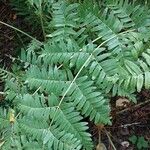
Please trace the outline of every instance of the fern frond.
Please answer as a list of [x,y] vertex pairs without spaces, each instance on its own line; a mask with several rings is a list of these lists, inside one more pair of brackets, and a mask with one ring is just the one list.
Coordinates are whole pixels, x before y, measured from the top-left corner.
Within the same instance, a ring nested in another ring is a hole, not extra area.
[[113,13],[123,24],[125,28],[133,28],[133,27],[139,30],[140,28],[144,28],[150,26],[149,17],[148,8],[146,6],[142,6],[138,5],[136,6],[133,4],[128,0],[124,1],[125,0],[117,0],[113,1],[107,1],[107,6],[110,10],[110,13]]
[[72,4],[68,5],[68,4],[63,2],[59,2],[52,5],[54,6],[52,6],[53,12],[52,17],[53,15],[53,21],[52,19],[50,27],[56,28],[56,30],[52,33],[46,36],[49,37],[54,37],[52,38],[56,40],[67,39],[71,36],[74,36],[76,34],[75,30],[77,27],[77,23],[78,19],[77,12],[76,14],[77,10],[78,4]]
[[[63,130],[66,131],[68,133],[72,133],[78,139],[82,142],[84,148],[89,149],[91,149],[93,146],[91,142],[90,134],[86,133],[87,128],[88,130],[87,123],[85,122],[80,121],[83,119],[79,114],[79,112],[76,112],[72,104],[70,103],[64,103],[59,109],[57,105],[58,105],[58,102],[56,106],[49,105],[52,104],[52,101],[56,102],[57,97],[54,95],[50,95],[47,100],[48,102],[48,106],[42,106],[41,103],[41,100],[44,104],[46,101],[43,96],[40,99],[38,95],[36,95],[33,97],[30,95],[24,95],[22,102],[19,106],[20,111],[28,116],[32,116],[38,119],[39,120],[43,120],[48,121],[50,116],[54,123],[58,125],[62,132]],[[36,101],[36,103],[32,103],[35,101]]]
[[[67,96],[71,96],[71,99],[79,111],[80,110],[84,112],[82,113],[86,115],[86,116],[90,116],[92,121],[94,119],[96,123],[99,123],[104,121],[106,116],[108,116],[109,108],[106,102],[107,100],[100,96],[102,94],[99,92],[97,92],[96,87],[92,86],[93,82],[91,81],[87,81],[87,77],[86,76],[84,77],[78,78],[73,84],[70,91],[67,94]],[[71,83],[73,79],[68,80],[68,76],[64,71],[62,72],[56,69],[54,70],[50,69],[47,73],[45,69],[40,69],[36,67],[31,67],[28,72],[28,77],[26,81],[26,82],[30,88],[31,89],[37,89],[39,86],[41,92],[53,93],[57,95],[62,96],[68,88]],[[105,123],[109,122],[108,118]],[[98,116],[102,116],[98,118]]]
[[[59,150],[57,149],[67,150],[71,150],[75,149],[80,150],[81,146],[79,141],[70,134],[63,131],[57,130],[59,129],[55,126],[51,126],[51,129],[45,128],[44,129],[42,124],[42,128],[37,128],[33,126],[32,128],[31,124],[26,125],[25,123],[19,123],[19,126],[23,131],[32,136],[36,139],[38,140],[42,140],[43,141],[43,145],[47,144],[47,148],[50,149]],[[33,119],[32,121],[34,122],[35,120]],[[39,122],[38,124],[40,125]]]
[[0,108],[0,113],[1,115],[0,120],[1,120],[0,129],[2,132],[3,128],[7,128],[9,126],[9,122],[8,113],[6,109],[2,108]]

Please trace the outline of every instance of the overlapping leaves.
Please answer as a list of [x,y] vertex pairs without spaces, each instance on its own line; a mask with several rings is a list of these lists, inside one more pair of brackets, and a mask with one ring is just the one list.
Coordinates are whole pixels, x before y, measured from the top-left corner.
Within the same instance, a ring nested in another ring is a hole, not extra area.
[[[143,87],[149,89],[150,85],[150,61],[149,38],[150,16],[149,12],[144,10],[145,7],[135,6],[127,0],[116,0],[112,1],[107,1],[101,8],[101,12],[94,3],[93,9],[87,8],[86,5],[91,6],[91,2],[86,2],[78,4],[70,4],[65,1],[51,1],[49,14],[53,18],[43,23],[48,26],[45,31],[48,33],[47,40],[43,45],[39,45],[34,42],[30,45],[26,51],[21,51],[21,76],[19,80],[15,80],[13,74],[9,74],[14,78],[6,80],[7,99],[14,103],[13,107],[16,112],[9,117],[2,112],[3,116],[1,120],[5,120],[7,127],[3,124],[0,126],[3,131],[9,126],[8,135],[4,132],[3,139],[7,139],[4,148],[26,148],[30,149],[32,144],[34,148],[60,150],[85,149],[89,150],[93,149],[93,144],[91,139],[91,135],[87,132],[88,128],[87,122],[83,121],[84,118],[88,118],[96,124],[106,124],[110,123],[110,110],[108,96],[107,94],[112,95],[126,96],[135,100],[132,94],[136,91],[140,92]],[[1,68],[1,74],[5,80],[8,77],[7,72]],[[34,6],[39,7],[37,2],[31,1]],[[14,140],[7,142],[9,138]],[[51,31],[50,35],[47,30]]]

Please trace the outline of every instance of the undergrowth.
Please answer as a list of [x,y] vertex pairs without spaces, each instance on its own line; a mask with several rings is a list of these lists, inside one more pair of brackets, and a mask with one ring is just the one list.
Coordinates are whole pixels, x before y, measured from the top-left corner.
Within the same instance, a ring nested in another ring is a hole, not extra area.
[[[23,149],[27,150],[31,149],[60,150],[66,150],[81,149],[92,150],[94,146],[92,140],[91,136],[88,130],[88,124],[85,119],[93,122],[97,125],[100,124],[104,125],[111,124],[111,121],[109,101],[112,96],[119,96],[128,97],[131,101],[136,102],[135,93],[140,91],[144,88],[149,89],[150,85],[150,56],[149,41],[150,35],[149,31],[150,25],[150,12],[147,6],[131,4],[128,0],[124,0],[105,1],[102,6],[96,3],[90,2],[87,0],[81,2],[73,3],[71,1],[63,0],[58,1],[54,0],[47,1],[47,0],[40,1],[32,0],[25,0],[19,7],[16,0],[12,2],[19,14],[26,16],[27,21],[31,22],[36,31],[42,30],[45,41],[43,43],[33,39],[26,49],[21,49],[21,56],[14,59],[15,64],[11,73],[4,68],[0,68],[0,73],[1,77],[5,82],[5,92],[4,90],[5,100],[11,105],[6,107],[4,106],[0,108],[0,127],[1,139],[0,146],[2,150],[12,149]],[[24,10],[28,7],[30,9]]]

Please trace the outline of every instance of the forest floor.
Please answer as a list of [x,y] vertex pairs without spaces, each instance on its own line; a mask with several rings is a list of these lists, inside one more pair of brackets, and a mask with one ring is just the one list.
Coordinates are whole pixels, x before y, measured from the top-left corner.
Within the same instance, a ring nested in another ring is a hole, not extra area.
[[[150,141],[150,91],[144,90],[140,93],[137,93],[137,95],[138,103],[133,105],[128,100],[124,98],[117,98],[119,97],[112,98],[112,126],[107,126],[103,127],[94,125],[93,124],[89,122],[90,130],[90,131],[95,142],[96,143],[97,143],[99,136],[98,131],[101,130],[101,141],[105,144],[108,149],[108,150],[112,150],[116,148],[118,150],[132,150],[137,149],[136,144],[133,145],[130,141],[129,143],[129,137],[133,136],[140,137],[144,137],[146,141]],[[18,44],[16,40],[17,33],[15,31],[8,27],[1,24],[0,25],[0,56],[1,64],[8,68],[10,68],[12,63],[10,58],[7,56],[15,56],[16,54],[16,50],[15,50]],[[12,11],[10,7],[6,3],[2,2],[0,2],[0,21],[2,21],[9,24],[14,24],[18,27],[19,26],[20,28],[22,24],[19,22],[23,22],[23,20],[18,19],[14,11]],[[0,90],[1,92],[3,88],[3,84],[0,80]],[[4,99],[1,95],[0,98],[0,102],[5,100]],[[119,104],[117,103],[121,103],[121,105]]]

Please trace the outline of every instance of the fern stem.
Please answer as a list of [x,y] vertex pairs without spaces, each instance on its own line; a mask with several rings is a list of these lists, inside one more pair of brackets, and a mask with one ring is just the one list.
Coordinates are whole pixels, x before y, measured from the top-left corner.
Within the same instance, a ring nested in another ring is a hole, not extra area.
[[2,24],[10,28],[14,29],[14,30],[19,32],[25,35],[31,39],[35,41],[41,45],[42,45],[42,42],[41,42],[35,38],[23,31],[13,26],[3,22],[4,21],[0,21],[0,24]]
[[41,86],[40,87],[36,89],[36,90],[33,94],[33,96],[40,90]]
[[62,97],[58,106],[59,108],[61,104],[67,93],[68,93],[72,86],[75,81],[83,69],[87,64],[89,60],[90,60],[93,55],[91,54],[82,66],[72,81],[70,85]]
[[98,142],[99,144],[102,143],[101,138],[101,130],[98,130],[98,136],[99,134]]
[[15,119],[17,119],[21,113],[20,112],[16,115]]

